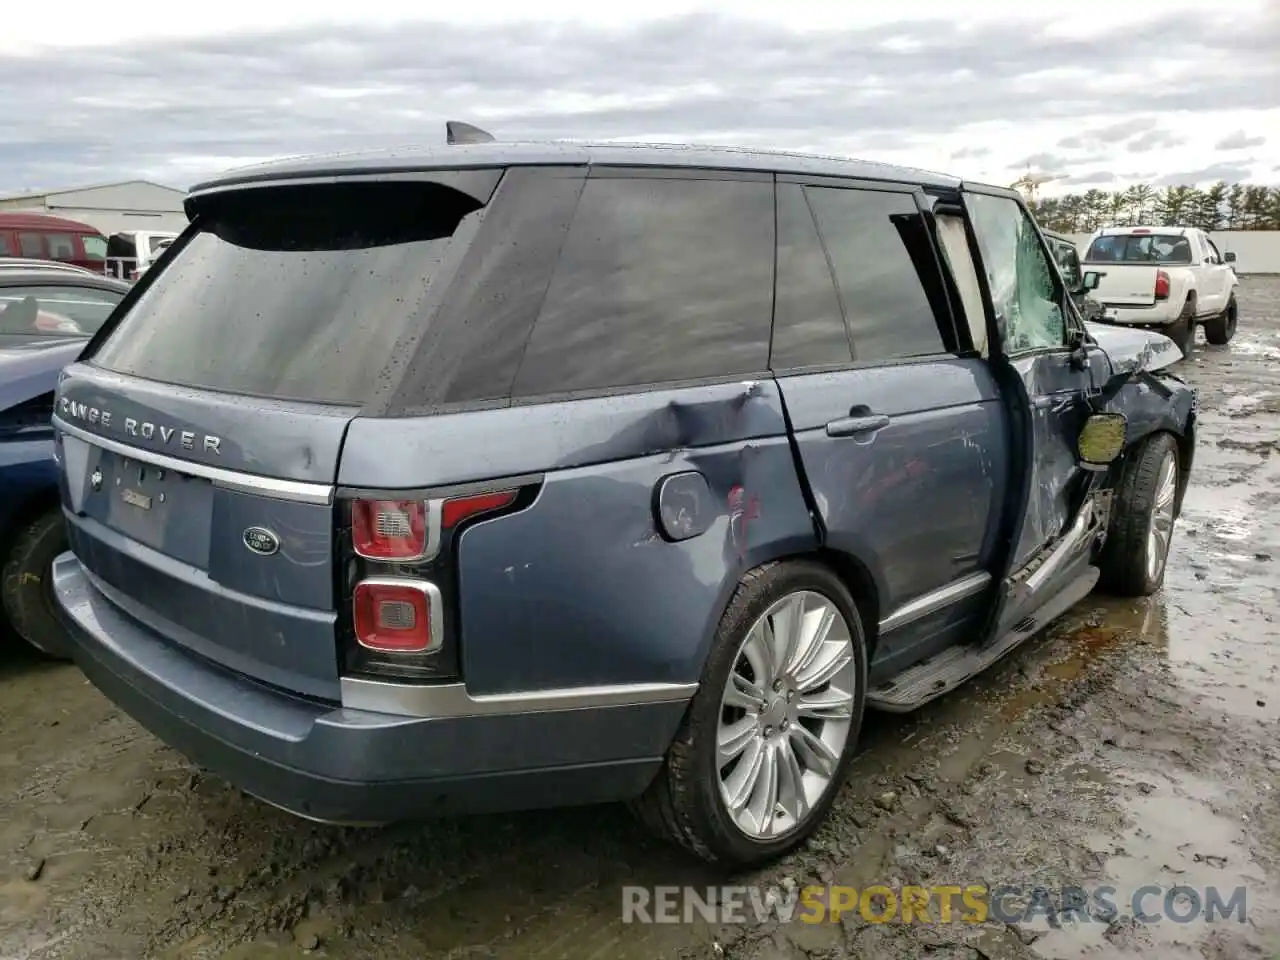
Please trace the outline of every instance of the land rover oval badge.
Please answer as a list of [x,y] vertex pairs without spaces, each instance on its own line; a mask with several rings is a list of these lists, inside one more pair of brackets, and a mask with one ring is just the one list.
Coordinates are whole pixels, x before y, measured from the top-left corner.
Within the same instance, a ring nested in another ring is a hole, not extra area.
[[280,541],[274,533],[264,527],[254,526],[246,529],[243,533],[242,538],[246,547],[253,552],[263,556],[269,556],[277,552],[280,546]]

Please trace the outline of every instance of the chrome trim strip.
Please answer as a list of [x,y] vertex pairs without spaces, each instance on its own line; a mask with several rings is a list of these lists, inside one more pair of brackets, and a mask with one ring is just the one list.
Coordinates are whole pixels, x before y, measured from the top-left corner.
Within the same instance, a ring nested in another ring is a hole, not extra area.
[[441,593],[437,586],[429,581],[403,578],[386,578],[373,577],[363,579],[356,584],[355,591],[364,586],[379,586],[411,589],[421,593],[425,598],[427,604],[429,637],[427,647],[421,650],[393,651],[370,646],[357,636],[357,642],[362,648],[384,655],[393,657],[400,653],[413,656],[433,653],[439,650],[443,643],[443,603]]
[[908,602],[880,621],[879,632],[884,634],[936,612],[954,603],[978,593],[990,583],[992,578],[988,572],[981,571],[966,576],[950,583],[939,589]]
[[88,444],[162,468],[209,480],[216,486],[276,499],[327,505],[333,502],[334,487],[328,484],[272,478],[198,463],[139,448],[89,432],[66,422],[55,414],[51,420],[57,429]]
[[341,680],[341,700],[344,708],[413,717],[452,718],[576,710],[646,704],[687,701],[697,690],[698,684],[657,683],[575,687],[500,694],[471,695],[463,683],[416,685],[386,682],[344,676]]

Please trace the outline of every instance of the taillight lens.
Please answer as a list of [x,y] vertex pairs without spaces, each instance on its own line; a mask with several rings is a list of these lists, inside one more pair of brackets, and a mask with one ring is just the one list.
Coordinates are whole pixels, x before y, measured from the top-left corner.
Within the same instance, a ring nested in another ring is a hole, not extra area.
[[440,594],[433,584],[421,580],[379,579],[362,580],[355,587],[353,595],[353,616],[356,639],[361,646],[380,653],[399,654],[424,654],[438,649],[442,641],[442,614]]
[[356,553],[368,559],[387,561],[409,561],[425,557],[429,551],[428,520],[427,504],[419,500],[357,500],[352,503],[352,539]]
[[1167,272],[1159,269],[1156,274],[1154,293],[1155,300],[1168,299],[1170,292],[1170,278]]
[[507,507],[515,501],[517,494],[516,490],[509,490],[444,500],[442,508],[442,526],[447,529],[452,527],[471,517]]

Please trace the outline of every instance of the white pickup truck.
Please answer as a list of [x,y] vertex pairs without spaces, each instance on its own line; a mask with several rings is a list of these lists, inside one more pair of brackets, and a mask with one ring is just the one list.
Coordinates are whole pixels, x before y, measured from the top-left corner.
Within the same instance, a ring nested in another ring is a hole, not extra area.
[[1186,356],[1192,348],[1196,325],[1204,325],[1207,342],[1218,345],[1228,343],[1236,331],[1238,314],[1235,293],[1239,281],[1232,266],[1235,253],[1222,254],[1204,230],[1187,227],[1133,227],[1100,229],[1092,237],[1084,257],[1084,286],[1104,307],[1100,322],[1157,329],[1175,341]]

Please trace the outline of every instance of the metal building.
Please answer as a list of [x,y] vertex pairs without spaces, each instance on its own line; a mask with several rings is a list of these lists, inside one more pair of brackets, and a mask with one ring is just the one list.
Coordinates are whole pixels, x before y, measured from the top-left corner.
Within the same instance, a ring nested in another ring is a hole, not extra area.
[[182,205],[186,191],[143,180],[133,180],[124,182],[53,191],[37,191],[0,197],[0,212],[42,212],[82,222],[94,227],[106,236],[126,231],[150,231],[178,233],[186,226],[187,221]]

